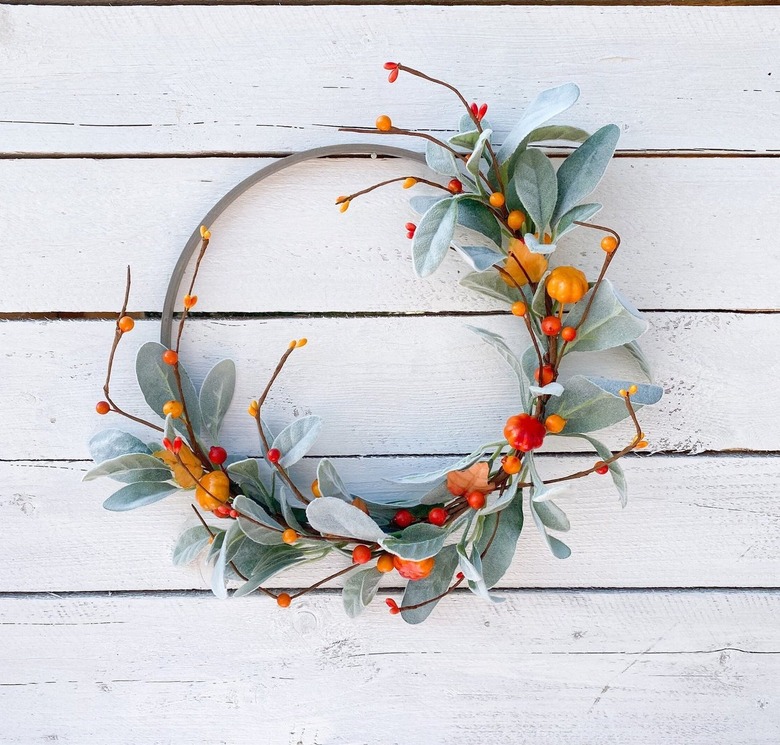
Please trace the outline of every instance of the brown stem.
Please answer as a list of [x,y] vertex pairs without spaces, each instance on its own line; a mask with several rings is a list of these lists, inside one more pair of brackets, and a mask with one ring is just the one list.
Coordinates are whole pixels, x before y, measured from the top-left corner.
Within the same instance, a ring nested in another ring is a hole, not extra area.
[[517,289],[519,290],[523,297],[529,307],[532,302],[532,298],[530,302],[523,288],[507,270],[498,264],[494,264],[493,267],[507,280]]
[[418,183],[425,184],[449,192],[447,188],[433,181],[421,177],[413,176],[402,176],[383,181],[361,190],[347,196],[339,197],[336,201],[337,205],[342,204],[379,188],[393,183],[405,181],[409,178],[413,178]]
[[299,597],[319,587],[329,581],[347,573],[359,565],[354,563],[324,578],[310,586],[292,595],[291,596],[291,600]]
[[464,160],[464,156],[447,143],[440,140],[426,133],[420,132],[394,127],[387,130],[379,130],[375,128],[345,127],[340,127],[338,131],[362,134],[383,135],[400,135],[420,138],[431,142],[449,151],[460,160]]
[[[204,256],[209,243],[209,238],[203,237],[200,250],[188,291],[186,295],[192,295],[199,270],[201,262]],[[190,310],[185,306],[180,319],[178,329],[175,350],[178,354],[185,322]]]
[[194,432],[188,412],[184,394],[178,359],[172,367],[183,411],[183,417],[188,436],[193,453],[197,456],[206,470],[212,470],[210,462],[200,447]]

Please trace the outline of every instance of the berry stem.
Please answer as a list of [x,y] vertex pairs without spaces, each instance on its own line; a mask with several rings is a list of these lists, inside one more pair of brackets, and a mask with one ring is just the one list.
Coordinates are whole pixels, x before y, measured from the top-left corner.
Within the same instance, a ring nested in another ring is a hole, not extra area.
[[[200,251],[194,269],[187,295],[193,295],[195,284],[203,257],[209,244],[209,238],[203,236]],[[175,350],[178,355],[185,322],[189,312],[189,308],[185,305],[179,322]]]
[[449,192],[446,187],[433,181],[420,177],[414,177],[402,176],[383,181],[361,190],[347,196],[340,197],[336,200],[336,204],[342,204],[379,188],[393,183],[405,181],[409,178],[414,178],[416,182],[424,184]]
[[360,565],[356,563],[352,563],[346,567],[322,579],[310,586],[297,592],[291,596],[291,599],[295,599],[304,595],[316,589],[327,582],[340,576],[345,574]]
[[465,156],[457,151],[447,143],[440,140],[426,133],[399,128],[393,126],[386,130],[378,130],[374,128],[346,127],[340,127],[338,131],[361,134],[382,135],[400,135],[420,138],[431,142],[449,151],[457,158],[461,160],[467,160]]
[[172,367],[183,410],[183,418],[192,450],[201,462],[207,471],[213,470],[212,466],[206,455],[202,450],[195,435],[188,413],[187,408],[178,360]]

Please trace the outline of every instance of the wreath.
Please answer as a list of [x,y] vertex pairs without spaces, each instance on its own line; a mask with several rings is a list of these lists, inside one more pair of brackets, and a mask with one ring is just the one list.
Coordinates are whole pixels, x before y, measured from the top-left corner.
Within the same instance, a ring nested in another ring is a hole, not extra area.
[[[517,407],[496,439],[440,470],[401,478],[412,496],[378,502],[353,494],[329,459],[321,458],[313,484],[301,487],[296,466],[312,447],[323,425],[319,416],[301,416],[275,434],[263,419],[263,408],[287,360],[308,341],[291,340],[258,398],[248,403],[248,415],[256,421],[259,457],[239,457],[221,447],[221,424],[233,397],[236,367],[229,359],[214,365],[197,391],[179,356],[182,334],[199,297],[194,292],[199,269],[210,242],[213,220],[236,196],[266,176],[303,159],[347,151],[421,157],[397,148],[341,146],[300,153],[255,173],[222,199],[192,236],[175,270],[164,307],[162,343],[145,342],[137,352],[136,373],[144,398],[161,423],[124,411],[112,397],[110,385],[116,348],[135,324],[128,308],[131,280],[128,266],[125,294],[108,360],[104,394],[96,412],[122,416],[158,433],[151,444],[115,428],[99,432],[89,443],[95,465],[84,480],[105,476],[125,484],[104,502],[106,510],[127,511],[184,491],[199,522],[181,533],[173,551],[174,564],[186,564],[205,554],[214,594],[223,599],[236,582],[233,597],[262,592],[284,609],[308,592],[343,574],[343,603],[348,616],[356,616],[375,598],[383,575],[395,572],[407,581],[401,601],[386,597],[390,612],[413,624],[424,620],[440,600],[462,586],[492,603],[502,600],[490,592],[509,567],[527,513],[554,556],[568,558],[571,549],[556,535],[570,530],[569,520],[553,499],[566,482],[596,474],[610,474],[624,506],[628,495],[620,458],[647,445],[635,411],[661,399],[661,387],[581,374],[559,379],[569,354],[624,347],[648,378],[648,365],[636,341],[648,325],[605,277],[621,245],[616,230],[588,222],[602,205],[584,202],[600,180],[614,152],[620,131],[612,123],[591,134],[573,126],[546,123],[571,107],[580,95],[576,85],[566,84],[540,93],[499,146],[494,146],[484,104],[470,103],[455,86],[398,63],[385,63],[392,84],[402,72],[450,90],[465,108],[457,133],[445,140],[427,133],[398,127],[384,114],[373,128],[343,128],[348,132],[411,137],[425,140],[425,158],[432,178],[401,175],[336,199],[342,213],[363,194],[393,184],[430,193],[411,198],[411,208],[422,217],[406,224],[415,272],[423,278],[436,270],[452,249],[474,269],[460,281],[464,287],[502,301],[518,320],[518,335],[527,347],[519,356],[500,335],[478,327],[470,329],[505,360],[519,384]],[[562,238],[579,227],[601,233],[602,267],[593,283],[575,266],[549,266],[550,258]],[[549,477],[534,456],[549,437],[581,438],[591,445],[598,458],[588,469]],[[264,584],[282,570],[337,555],[345,566],[295,594],[270,590]],[[616,453],[590,434],[630,417],[636,431],[630,441]],[[557,170],[539,144],[564,141],[576,145]],[[179,284],[194,251],[198,251],[190,286],[181,298]],[[176,307],[178,324],[174,341],[170,333]]]

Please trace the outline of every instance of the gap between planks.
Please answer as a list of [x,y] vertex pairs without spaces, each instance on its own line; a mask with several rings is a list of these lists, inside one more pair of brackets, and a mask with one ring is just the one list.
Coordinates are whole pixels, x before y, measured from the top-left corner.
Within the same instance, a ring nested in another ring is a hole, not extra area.
[[[12,0],[7,0],[1,5],[63,6],[67,7],[118,6],[281,6],[442,6],[454,6],[461,7],[475,5],[474,0],[424,0],[416,2],[412,0],[213,0]],[[490,6],[508,6],[529,7],[538,6],[589,7],[657,7],[672,6],[695,7],[744,7],[773,6],[777,3],[770,0],[480,0],[479,5]]]

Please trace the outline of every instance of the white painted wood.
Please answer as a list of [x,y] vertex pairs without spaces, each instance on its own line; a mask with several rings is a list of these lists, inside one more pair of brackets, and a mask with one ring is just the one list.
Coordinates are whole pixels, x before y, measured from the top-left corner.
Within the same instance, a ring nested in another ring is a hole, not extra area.
[[[309,345],[295,354],[269,400],[267,416],[276,432],[294,417],[317,412],[326,422],[313,453],[334,455],[467,453],[481,443],[493,441],[509,415],[517,410],[517,384],[505,363],[465,326],[468,321],[503,334],[518,350],[525,347],[525,327],[512,315],[469,319],[443,317],[206,321],[193,320],[182,346],[182,358],[198,384],[212,365],[226,356],[238,360],[239,374],[234,404],[226,419],[223,444],[233,452],[252,450],[257,439],[253,421],[246,413],[247,401],[258,396],[290,338],[309,337]],[[696,314],[660,313],[651,315],[652,328],[643,338],[643,346],[666,393],[660,404],[642,411],[640,417],[652,450],[689,451],[732,449],[777,450],[780,446],[780,433],[768,417],[780,407],[780,391],[774,382],[780,355],[778,346],[756,341],[772,339],[777,334],[778,315]],[[125,425],[125,419],[96,416],[93,405],[102,397],[105,362],[113,335],[113,322],[76,322],[17,322],[0,325],[0,348],[6,350],[0,373],[9,384],[2,389],[2,411],[15,427],[7,432],[5,458],[86,458],[86,441],[99,428]],[[120,347],[116,360],[113,394],[129,411],[148,412],[135,381],[134,354],[143,341],[158,338],[157,322],[140,322]],[[636,364],[624,352],[574,354],[564,371],[641,380]],[[632,428],[625,422],[606,432],[603,438],[617,450],[628,441]],[[566,438],[548,438],[555,451],[583,449]],[[760,398],[746,398],[743,382],[762,392]]]
[[338,595],[307,597],[286,611],[264,598],[235,604],[202,597],[126,597],[2,599],[0,605],[4,642],[0,647],[0,698],[3,742],[14,745],[53,740],[68,743],[211,743],[364,744],[527,742],[555,745],[692,743],[706,745],[716,742],[774,745],[780,733],[780,699],[776,682],[780,674],[779,595],[775,592],[607,592],[516,592],[504,594],[506,603],[492,607],[463,594],[442,603],[423,628],[411,628],[389,614],[381,601],[356,623],[343,616]]
[[[458,121],[453,96],[405,78],[388,87],[381,64],[392,57],[461,85],[467,97],[490,101],[490,120],[501,133],[517,119],[524,104],[544,88],[575,79],[583,87],[583,99],[570,120],[590,128],[615,120],[624,132],[621,148],[776,150],[779,98],[774,77],[778,36],[774,7],[739,8],[435,7],[193,7],[18,7],[2,8],[4,95],[0,136],[5,152],[267,152],[295,150],[339,140],[333,126],[370,124],[378,113],[388,112],[400,124],[413,128],[441,128]],[[533,39],[533,59],[519,60],[517,46],[506,39]]]
[[[518,546],[514,563],[500,585],[504,587],[701,587],[708,586],[777,587],[780,578],[780,516],[775,485],[780,477],[779,457],[679,457],[659,456],[624,459],[630,494],[629,506],[621,511],[610,479],[594,475],[576,482],[556,500],[570,518],[573,529],[563,537],[574,552],[566,562],[552,557],[529,518]],[[208,589],[208,572],[198,564],[174,568],[169,557],[179,531],[196,522],[184,494],[129,513],[108,513],[100,508],[102,501],[120,485],[107,479],[83,484],[79,482],[90,463],[24,461],[0,464],[0,522],[4,527],[6,555],[25,558],[0,577],[0,592]],[[400,491],[381,479],[439,466],[444,459],[416,458],[336,459],[337,466],[353,492],[378,499]],[[306,587],[342,567],[343,561],[333,559],[280,575],[268,584],[277,587]],[[549,475],[568,473],[591,464],[590,457],[543,457],[541,471]],[[301,486],[311,483],[317,461],[308,461],[294,473]],[[387,582],[398,584],[398,575],[390,575]]]
[[[213,226],[213,241],[202,268],[197,311],[409,311],[484,310],[501,306],[457,286],[459,278],[470,268],[454,254],[439,272],[424,281],[414,278],[403,223],[416,219],[407,202],[411,193],[397,185],[360,199],[343,216],[333,205],[336,196],[397,175],[425,170],[402,161],[345,159],[307,163],[280,174],[250,191]],[[109,311],[120,304],[126,263],[133,265],[132,309],[160,310],[170,272],[181,247],[207,211],[227,190],[270,160],[240,159],[0,160],[0,197],[5,245],[24,260],[6,261],[0,274],[0,312]],[[780,309],[780,285],[761,280],[746,267],[760,267],[763,277],[780,276],[780,257],[774,237],[780,233],[780,159],[616,158],[594,199],[606,205],[596,221],[616,226],[624,240],[620,255],[609,270],[613,279],[639,307],[661,309]],[[603,256],[597,233],[581,229],[563,241],[556,262],[574,263],[595,277]],[[729,212],[740,216],[738,238],[723,227],[730,219],[723,211],[723,193],[729,193]]]

